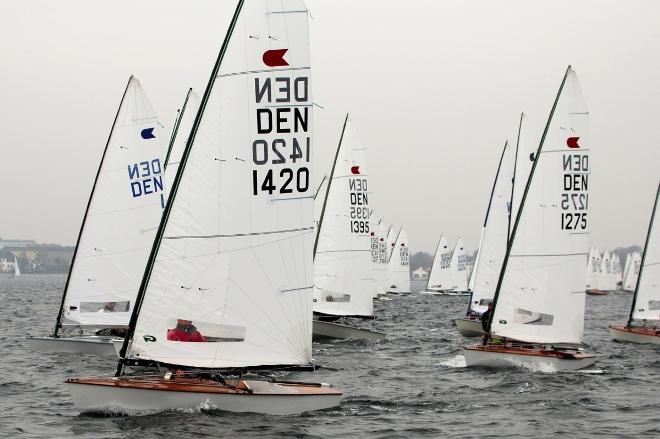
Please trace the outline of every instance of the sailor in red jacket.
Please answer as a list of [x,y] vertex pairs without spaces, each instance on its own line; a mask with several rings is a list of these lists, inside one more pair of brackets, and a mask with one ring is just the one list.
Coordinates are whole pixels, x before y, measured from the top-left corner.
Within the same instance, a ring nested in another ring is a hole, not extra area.
[[173,341],[190,342],[207,342],[207,340],[197,329],[193,324],[191,320],[177,319],[177,324],[176,328],[168,330],[167,335],[167,340]]

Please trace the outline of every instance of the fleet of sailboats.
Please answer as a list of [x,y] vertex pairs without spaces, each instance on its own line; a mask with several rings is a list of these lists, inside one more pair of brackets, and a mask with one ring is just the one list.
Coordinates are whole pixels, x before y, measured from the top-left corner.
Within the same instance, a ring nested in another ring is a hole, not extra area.
[[[118,355],[114,376],[71,378],[65,382],[80,413],[144,413],[209,406],[226,411],[287,415],[339,406],[343,393],[328,384],[245,377],[255,371],[316,370],[311,340],[338,339],[383,341],[386,337],[367,323],[377,318],[374,303],[388,295],[411,294],[410,245],[405,227],[389,225],[372,210],[367,147],[361,142],[350,116],[346,114],[330,171],[317,188],[313,167],[315,151],[308,11],[302,0],[239,0],[202,97],[189,88],[165,149],[160,123],[138,79],[129,77],[91,190],[52,334],[27,338],[33,351]],[[502,148],[491,189],[473,269],[468,277],[468,255],[460,236],[452,249],[443,234],[436,245],[425,294],[435,296],[470,296],[464,313],[454,321],[463,337],[483,337],[481,343],[463,347],[467,367],[526,367],[542,371],[576,370],[593,365],[597,357],[583,350],[585,294],[603,294],[620,289],[634,292],[627,324],[608,326],[613,340],[660,345],[660,250],[656,211],[660,195],[658,187],[643,253],[629,253],[623,268],[618,253],[588,246],[591,223],[589,208],[592,144],[588,129],[589,114],[575,70],[567,67],[536,150],[531,152],[525,113],[521,114],[515,148],[507,141]],[[18,260],[14,257],[14,277],[20,276]]]

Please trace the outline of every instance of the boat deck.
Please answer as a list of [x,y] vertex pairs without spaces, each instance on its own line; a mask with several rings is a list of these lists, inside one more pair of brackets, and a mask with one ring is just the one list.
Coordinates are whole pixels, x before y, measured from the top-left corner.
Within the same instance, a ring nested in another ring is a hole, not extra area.
[[173,376],[169,379],[160,376],[156,377],[112,377],[90,378],[70,379],[65,382],[71,384],[82,384],[126,388],[200,393],[221,394],[266,395],[281,395],[285,394],[296,395],[342,395],[342,393],[325,384],[307,383],[272,382],[253,380],[227,380],[228,385],[222,384],[216,381],[204,378],[178,377]]
[[463,349],[485,352],[492,352],[505,354],[526,355],[533,356],[554,357],[562,359],[584,359],[593,357],[595,356],[576,351],[568,351],[552,349],[543,349],[539,347],[511,346],[496,344],[476,345],[467,346]]

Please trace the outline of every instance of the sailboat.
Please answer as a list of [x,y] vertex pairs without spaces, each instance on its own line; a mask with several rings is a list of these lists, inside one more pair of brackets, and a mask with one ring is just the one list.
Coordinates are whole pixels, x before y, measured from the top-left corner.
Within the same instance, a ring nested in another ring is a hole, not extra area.
[[632,257],[631,255],[630,263],[623,280],[622,287],[624,291],[634,292],[637,284],[641,262],[641,255],[637,252],[633,252]]
[[660,221],[656,213],[660,197],[660,182],[657,190],[645,245],[641,259],[639,274],[628,319],[626,325],[609,325],[610,334],[615,340],[627,342],[660,344]]
[[[312,367],[312,299],[314,223],[312,176],[312,111],[308,11],[299,0],[239,0],[193,124],[146,267],[114,377],[69,379],[66,383],[80,412],[152,412],[208,406],[226,411],[277,414],[293,414],[338,406],[342,393],[324,384],[243,379],[243,371],[262,368]],[[137,364],[158,366],[158,372],[150,375],[127,374],[126,367]]]
[[104,354],[114,354],[113,340],[125,333],[161,213],[166,200],[162,161],[163,156],[158,119],[139,81],[131,75],[124,91],[94,182],[81,227],[52,336],[28,337],[31,349],[44,352],[62,352]]
[[314,247],[314,309],[313,338],[385,339],[384,334],[362,328],[355,324],[355,319],[374,319],[373,298],[376,294],[376,284],[373,274],[372,265],[371,228],[369,200],[368,171],[366,160],[366,148],[361,144],[348,114],[345,119],[331,172],[329,177]]
[[598,279],[597,275],[598,271],[598,267],[596,254],[597,250],[592,247],[590,251],[587,263],[586,274],[586,292],[588,293],[598,291]]
[[[568,66],[550,114],[534,160],[512,231],[496,290],[487,332],[484,343],[463,347],[467,366],[509,367],[522,365],[542,370],[572,370],[587,367],[595,362],[595,356],[584,353],[582,349],[585,301],[585,264],[589,249],[588,185],[591,168],[589,164],[590,140],[588,136],[588,112],[583,99],[576,73]],[[528,320],[531,314],[538,314],[538,319]]]
[[21,273],[18,261],[16,256],[14,256],[14,269],[12,277],[17,277],[21,276]]
[[488,308],[488,304],[492,303],[499,274],[506,251],[509,235],[510,209],[513,193],[514,166],[517,153],[506,156],[509,142],[505,142],[499,161],[489,200],[481,236],[480,243],[471,278],[472,287],[466,317],[455,319],[455,323],[460,333],[465,336],[481,336],[483,332],[480,317]]
[[384,300],[387,291],[388,273],[387,245],[386,241],[390,226],[386,226],[381,217],[375,224],[374,230],[370,232],[372,271],[376,288],[375,292],[376,296],[379,300]]
[[396,236],[394,245],[391,250],[388,263],[388,273],[387,294],[394,295],[406,295],[411,293],[411,287],[409,265],[409,255],[408,238],[405,230],[402,226]]
[[440,295],[461,296],[470,295],[467,291],[468,278],[467,275],[466,266],[467,258],[462,239],[459,237],[453,250],[447,275],[447,280],[444,288],[437,293]]
[[450,274],[451,250],[449,249],[447,241],[444,235],[441,235],[437,245],[428,281],[426,291],[420,293],[423,294],[428,294],[437,295],[448,288],[451,276]]

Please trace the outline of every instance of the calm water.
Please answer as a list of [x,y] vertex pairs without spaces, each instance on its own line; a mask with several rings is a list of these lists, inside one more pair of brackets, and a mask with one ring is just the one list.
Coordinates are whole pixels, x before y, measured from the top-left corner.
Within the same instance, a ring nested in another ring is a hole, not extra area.
[[523,370],[498,371],[465,369],[460,349],[465,340],[458,334],[450,319],[463,311],[467,299],[456,297],[404,297],[376,304],[379,320],[373,325],[388,334],[388,340],[380,343],[341,342],[314,345],[315,359],[327,368],[311,373],[292,374],[286,378],[329,382],[344,390],[341,408],[301,416],[281,417],[230,414],[217,411],[176,412],[134,417],[79,416],[63,384],[65,378],[87,375],[107,375],[113,373],[116,362],[111,358],[62,354],[57,356],[34,353],[27,350],[24,336],[46,334],[51,328],[58,308],[65,277],[25,275],[18,279],[0,278],[0,437],[160,438],[165,437],[198,438],[210,435],[228,437],[304,437],[343,438],[360,436],[379,437],[532,437],[660,436],[660,347],[621,344],[610,341],[606,327],[609,322],[624,322],[631,298],[627,292],[587,298],[586,339],[591,351],[603,355],[593,368],[582,372],[548,374]]

